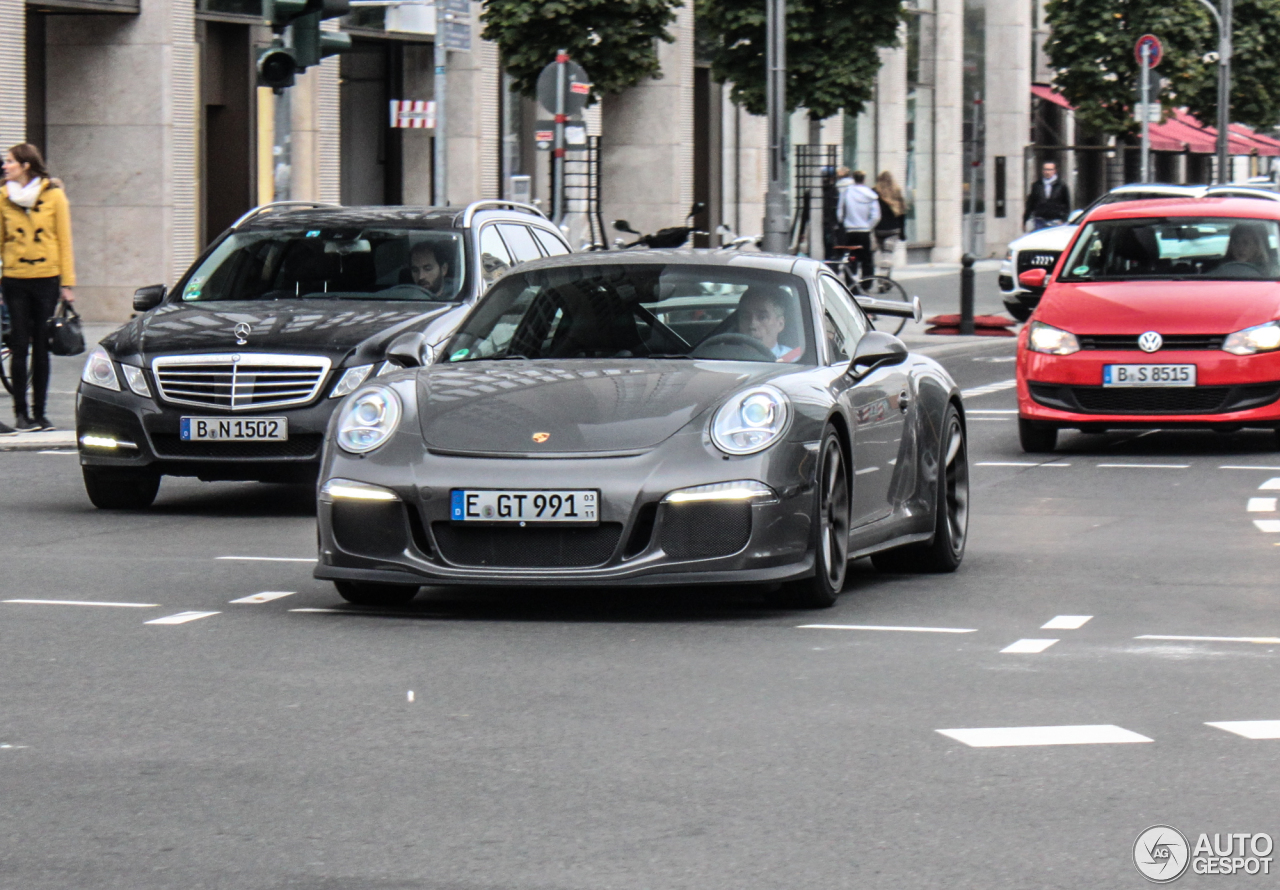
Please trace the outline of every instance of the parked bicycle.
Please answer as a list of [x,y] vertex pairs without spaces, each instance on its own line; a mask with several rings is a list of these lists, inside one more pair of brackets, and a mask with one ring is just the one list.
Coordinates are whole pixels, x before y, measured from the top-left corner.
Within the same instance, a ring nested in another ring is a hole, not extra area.
[[695,202],[686,218],[686,225],[682,226],[663,228],[652,234],[643,235],[637,231],[624,219],[614,220],[614,226],[616,230],[637,236],[637,240],[627,243],[620,239],[615,239],[614,247],[620,249],[643,247],[652,249],[669,248],[678,248],[684,246],[691,235],[708,233],[696,231],[692,223],[694,217],[703,212],[707,208],[703,202]]
[[[826,264],[834,271],[854,294],[889,302],[911,303],[911,299],[901,284],[887,276],[858,277],[857,273],[861,252],[869,249],[862,245],[847,245],[834,248],[844,253],[840,257],[827,260]],[[897,335],[905,328],[908,318],[896,316],[878,316],[869,311],[875,330]]]

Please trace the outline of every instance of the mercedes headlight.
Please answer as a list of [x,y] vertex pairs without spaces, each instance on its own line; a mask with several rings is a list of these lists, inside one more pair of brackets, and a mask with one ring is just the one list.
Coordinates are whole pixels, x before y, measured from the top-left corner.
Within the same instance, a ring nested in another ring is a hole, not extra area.
[[1262,352],[1274,351],[1280,347],[1280,323],[1274,321],[1248,328],[1228,335],[1223,343],[1222,350],[1237,355],[1250,355]]
[[758,452],[770,446],[781,437],[789,425],[791,413],[789,400],[782,392],[771,386],[765,385],[743,391],[730,398],[716,413],[711,425],[711,436],[714,443],[721,451],[734,455],[744,455]]
[[329,398],[338,398],[348,395],[360,386],[369,376],[375,367],[371,364],[368,364],[349,368],[345,371],[331,393]]
[[1039,321],[1033,321],[1030,326],[1028,341],[1028,349],[1037,352],[1056,355],[1068,355],[1080,351],[1080,345],[1075,335]]
[[384,444],[396,430],[401,417],[401,404],[399,398],[391,388],[384,386],[373,386],[358,393],[347,401],[340,409],[336,437],[339,447],[348,452],[358,454],[368,453]]
[[89,353],[82,371],[81,380],[85,383],[117,392],[122,389],[112,359],[103,347],[98,346]]

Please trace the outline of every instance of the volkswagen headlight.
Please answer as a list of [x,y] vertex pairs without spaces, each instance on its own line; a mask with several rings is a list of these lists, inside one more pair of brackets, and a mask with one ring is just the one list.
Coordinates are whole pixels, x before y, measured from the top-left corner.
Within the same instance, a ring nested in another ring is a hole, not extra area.
[[348,395],[356,389],[368,378],[374,367],[371,363],[349,368],[345,371],[331,393],[329,398],[338,398]]
[[790,422],[791,410],[789,401],[783,393],[774,387],[765,385],[743,391],[730,398],[716,413],[711,425],[711,436],[714,443],[721,451],[734,455],[744,455],[758,452],[770,446],[784,434]]
[[91,385],[119,392],[121,387],[112,359],[103,347],[98,346],[89,353],[82,371],[81,380]]
[[1262,352],[1274,351],[1280,347],[1280,323],[1274,321],[1248,328],[1228,335],[1223,343],[1222,350],[1237,355],[1250,355]]
[[391,388],[384,386],[374,386],[360,392],[348,400],[340,409],[336,437],[339,447],[350,453],[361,454],[375,450],[387,441],[395,431],[401,418],[401,404],[399,398]]
[[1039,321],[1033,321],[1030,327],[1028,339],[1028,349],[1037,352],[1056,355],[1068,355],[1080,351],[1080,345],[1075,335]]

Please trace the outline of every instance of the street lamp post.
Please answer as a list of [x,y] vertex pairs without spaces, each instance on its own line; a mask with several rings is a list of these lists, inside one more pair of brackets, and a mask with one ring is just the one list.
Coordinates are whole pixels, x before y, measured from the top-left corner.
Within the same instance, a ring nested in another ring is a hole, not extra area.
[[787,123],[785,89],[786,69],[786,0],[766,0],[767,8],[766,37],[766,96],[769,144],[768,184],[766,193],[762,248],[767,252],[784,253],[788,248],[787,143]]
[[1207,0],[1198,0],[1210,13],[1218,29],[1219,38],[1218,61],[1218,89],[1217,180],[1220,185],[1229,182],[1229,136],[1231,77],[1233,0],[1221,0],[1221,12]]

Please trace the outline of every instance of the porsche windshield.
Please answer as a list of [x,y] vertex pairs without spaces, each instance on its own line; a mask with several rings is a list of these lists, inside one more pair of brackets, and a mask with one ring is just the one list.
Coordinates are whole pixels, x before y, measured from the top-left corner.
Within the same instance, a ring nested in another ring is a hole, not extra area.
[[1239,280],[1256,279],[1275,280],[1280,277],[1280,226],[1273,220],[1236,218],[1147,218],[1096,221],[1086,224],[1065,265],[1061,281],[1108,281],[1138,279],[1196,279]]
[[492,359],[675,358],[812,364],[815,358],[804,282],[796,276],[768,271],[720,266],[609,263],[595,266],[565,266],[511,274],[497,283],[451,342],[446,353],[450,362]]
[[244,300],[319,299],[453,302],[459,299],[465,267],[462,235],[456,232],[378,227],[367,228],[252,231],[234,233],[220,244],[192,274],[182,291],[183,302]]

